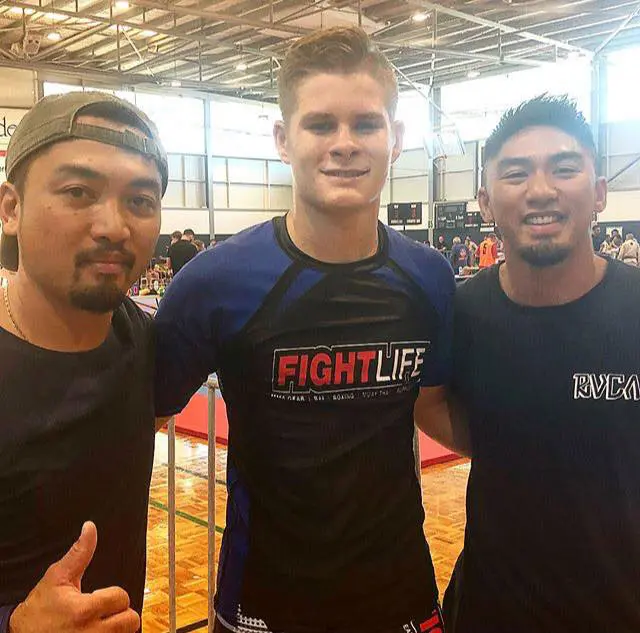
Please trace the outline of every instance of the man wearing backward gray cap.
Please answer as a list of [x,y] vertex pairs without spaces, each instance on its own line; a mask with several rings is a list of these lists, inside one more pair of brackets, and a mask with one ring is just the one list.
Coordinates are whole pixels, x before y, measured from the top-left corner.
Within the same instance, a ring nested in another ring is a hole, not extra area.
[[151,257],[160,229],[160,202],[167,185],[167,160],[154,125],[143,113],[127,102],[103,93],[75,93],[43,99],[21,120],[6,151],[7,182],[0,185],[0,218],[2,222],[2,267],[15,270],[0,298],[0,633],[138,632],[144,591],[147,508],[154,443],[151,339],[148,321],[125,294]]

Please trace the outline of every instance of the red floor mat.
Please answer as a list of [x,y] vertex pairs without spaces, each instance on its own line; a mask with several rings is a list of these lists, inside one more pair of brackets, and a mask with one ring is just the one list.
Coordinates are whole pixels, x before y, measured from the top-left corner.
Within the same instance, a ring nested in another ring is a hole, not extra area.
[[[181,414],[176,417],[176,430],[192,436],[207,439],[208,418],[207,405],[208,397],[196,393]],[[420,432],[420,454],[422,467],[444,462],[457,458],[456,454],[443,447]],[[225,402],[220,398],[216,398],[216,441],[226,445],[228,441],[228,425]]]

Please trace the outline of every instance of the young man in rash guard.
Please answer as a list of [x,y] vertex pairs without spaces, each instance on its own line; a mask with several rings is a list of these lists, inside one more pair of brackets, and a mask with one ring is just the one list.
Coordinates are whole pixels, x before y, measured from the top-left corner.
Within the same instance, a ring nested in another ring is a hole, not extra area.
[[275,125],[274,134],[280,157],[293,168],[294,208],[285,216],[244,231],[195,259],[170,286],[155,320],[158,347],[156,412],[159,417],[177,414],[212,371],[218,373],[229,416],[227,524],[221,551],[216,609],[218,631],[306,633],[325,630],[340,633],[392,633],[442,631],[434,571],[422,528],[424,516],[413,454],[414,412],[417,424],[447,444],[453,442],[442,385],[448,380],[452,302],[455,286],[451,267],[441,255],[378,223],[380,196],[390,165],[401,152],[403,127],[394,118],[398,90],[392,67],[359,28],[337,28],[313,34],[295,43],[283,62],[279,80],[280,102],[284,121]]
[[467,499],[465,549],[445,599],[447,630],[456,633],[568,633],[604,631],[631,633],[640,632],[640,386],[637,342],[640,338],[640,270],[594,254],[589,228],[595,214],[606,208],[606,179],[596,177],[596,149],[590,127],[573,103],[563,98],[539,97],[507,112],[485,145],[484,183],[477,197],[486,221],[494,221],[504,239],[506,262],[483,271],[457,289],[453,387],[468,408],[473,456]]

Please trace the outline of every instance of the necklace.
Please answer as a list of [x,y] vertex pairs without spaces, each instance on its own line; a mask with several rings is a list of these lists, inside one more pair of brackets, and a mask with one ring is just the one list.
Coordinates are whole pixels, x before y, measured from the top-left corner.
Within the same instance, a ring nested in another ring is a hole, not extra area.
[[14,328],[21,338],[28,342],[28,339],[22,330],[17,323],[12,313],[9,300],[9,288],[7,285],[4,289],[4,302],[8,316]]

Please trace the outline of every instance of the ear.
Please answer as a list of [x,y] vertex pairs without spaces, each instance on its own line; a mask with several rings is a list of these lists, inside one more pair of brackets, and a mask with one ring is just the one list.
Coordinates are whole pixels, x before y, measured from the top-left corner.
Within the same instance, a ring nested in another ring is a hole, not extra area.
[[404,123],[400,121],[393,121],[392,126],[393,142],[394,142],[392,150],[391,159],[391,163],[393,163],[397,160],[401,153],[403,148],[403,141],[405,129]]
[[605,210],[607,202],[608,187],[606,178],[601,177],[596,180],[595,187],[596,197],[594,210],[596,215],[600,214]]
[[287,131],[286,124],[282,121],[277,121],[274,123],[273,134],[276,148],[282,162],[286,164],[290,164],[290,160],[287,149]]
[[480,187],[477,196],[478,202],[480,207],[481,213],[483,219],[486,223],[490,223],[495,222],[491,206],[490,198],[486,187]]
[[7,235],[17,236],[19,219],[21,211],[21,204],[20,197],[16,188],[12,183],[4,182],[0,187],[0,221],[2,224],[2,232]]

